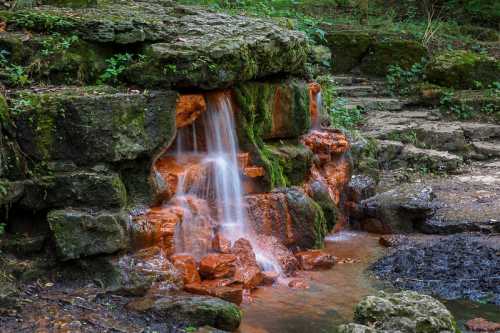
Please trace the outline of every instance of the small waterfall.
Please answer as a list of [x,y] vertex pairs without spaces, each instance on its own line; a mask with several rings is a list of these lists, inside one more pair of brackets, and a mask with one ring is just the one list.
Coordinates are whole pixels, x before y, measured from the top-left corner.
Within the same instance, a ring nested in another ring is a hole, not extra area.
[[260,248],[251,228],[247,226],[246,207],[239,163],[238,141],[235,126],[233,106],[229,95],[225,93],[211,93],[206,96],[207,106],[207,111],[201,115],[197,121],[191,125],[180,129],[176,139],[175,158],[185,169],[178,175],[176,192],[174,196],[166,205],[172,207],[176,207],[182,210],[182,223],[177,224],[174,241],[176,253],[188,253],[199,259],[210,252],[215,230],[232,243],[241,238],[247,238],[251,243],[258,261],[264,270],[280,272],[279,266],[274,258]]

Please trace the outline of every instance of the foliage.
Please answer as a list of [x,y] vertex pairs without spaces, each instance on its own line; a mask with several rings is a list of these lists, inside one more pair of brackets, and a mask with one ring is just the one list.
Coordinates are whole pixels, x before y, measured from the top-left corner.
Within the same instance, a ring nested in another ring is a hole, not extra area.
[[99,84],[108,83],[117,84],[119,76],[124,72],[131,63],[133,59],[132,55],[128,53],[121,54],[116,54],[110,58],[106,60],[107,67],[101,75],[98,81]]
[[0,236],[2,236],[4,234],[6,226],[6,224],[2,223],[0,223]]
[[348,102],[346,98],[338,97],[336,90],[336,85],[332,77],[328,75],[316,78],[318,82],[321,86],[322,90],[323,105],[322,108],[328,117],[332,126],[350,132],[354,131],[364,118],[360,109],[356,107],[352,108],[347,107]]
[[74,23],[67,18],[43,12],[31,10],[25,10],[14,13],[12,17],[9,21],[14,22],[17,27],[26,29],[30,30],[43,31],[66,31],[70,29],[74,26]]
[[58,33],[54,33],[47,38],[43,40],[42,44],[41,55],[44,56],[48,56],[62,52],[66,51],[68,49],[75,43],[79,40],[78,36],[72,35],[64,37]]
[[29,76],[26,70],[23,66],[17,65],[10,65],[6,67],[8,78],[9,83],[14,86],[16,86],[23,87],[29,85],[32,81],[29,77]]
[[440,101],[440,107],[442,111],[446,113],[450,113],[454,116],[461,120],[466,120],[471,119],[474,115],[474,109],[473,107],[462,102],[458,102],[454,100],[455,94],[452,90],[444,91]]
[[424,70],[425,65],[427,61],[426,59],[422,59],[421,63],[416,63],[408,70],[406,70],[397,65],[393,65],[389,66],[388,73],[386,77],[386,81],[390,92],[394,95],[398,94],[403,95],[407,95],[411,94],[415,84],[421,82],[425,79]]

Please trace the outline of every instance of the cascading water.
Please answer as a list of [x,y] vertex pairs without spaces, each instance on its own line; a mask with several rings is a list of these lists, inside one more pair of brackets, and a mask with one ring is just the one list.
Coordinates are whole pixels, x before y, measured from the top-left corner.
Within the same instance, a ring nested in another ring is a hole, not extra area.
[[175,158],[177,162],[188,165],[178,177],[175,196],[166,205],[175,205],[183,210],[182,223],[177,225],[175,237],[175,252],[180,253],[188,253],[199,259],[208,253],[211,248],[211,242],[215,230],[232,243],[241,238],[245,238],[251,242],[258,261],[264,270],[280,272],[279,266],[275,260],[261,248],[255,240],[252,230],[247,224],[246,208],[239,164],[238,143],[235,127],[234,114],[230,96],[225,93],[215,93],[207,95],[207,111],[191,126],[180,129],[176,141]]

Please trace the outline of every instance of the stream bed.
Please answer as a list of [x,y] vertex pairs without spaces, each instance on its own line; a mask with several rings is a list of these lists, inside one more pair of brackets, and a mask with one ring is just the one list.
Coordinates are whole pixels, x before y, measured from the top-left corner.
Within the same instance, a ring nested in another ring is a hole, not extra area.
[[[292,289],[283,284],[278,284],[271,287],[261,287],[252,294],[252,301],[242,306],[244,313],[242,324],[238,332],[243,333],[275,333],[332,332],[333,328],[352,319],[354,307],[364,296],[374,294],[379,290],[386,288],[385,284],[375,278],[368,270],[371,265],[384,255],[386,250],[378,244],[379,236],[365,233],[341,232],[327,238],[325,246],[326,251],[336,256],[341,263],[336,264],[333,269],[325,271],[305,272],[299,275],[309,283],[309,289]],[[465,321],[479,317],[492,321],[500,322],[500,307],[489,304],[482,304],[465,300],[458,300],[448,301],[442,300],[455,317],[460,328],[465,332]]]

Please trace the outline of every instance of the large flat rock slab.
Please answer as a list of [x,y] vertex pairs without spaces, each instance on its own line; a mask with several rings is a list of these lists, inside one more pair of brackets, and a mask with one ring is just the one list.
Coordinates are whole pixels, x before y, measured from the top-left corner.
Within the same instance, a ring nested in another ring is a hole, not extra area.
[[[94,8],[83,8],[77,9],[42,6],[27,10],[14,12],[0,11],[0,17],[8,23],[9,29],[28,29],[43,32],[58,32],[76,34],[83,40],[95,44],[116,46],[123,45],[133,45],[144,57],[129,68],[125,75],[127,82],[147,86],[165,86],[198,87],[209,89],[224,87],[239,82],[279,74],[303,74],[307,55],[308,47],[305,35],[301,32],[290,30],[263,19],[219,13],[198,7],[181,6],[171,1],[148,2],[123,1],[119,2],[101,2]],[[26,17],[39,24],[26,27]],[[51,17],[52,24],[47,24],[46,17]]]

